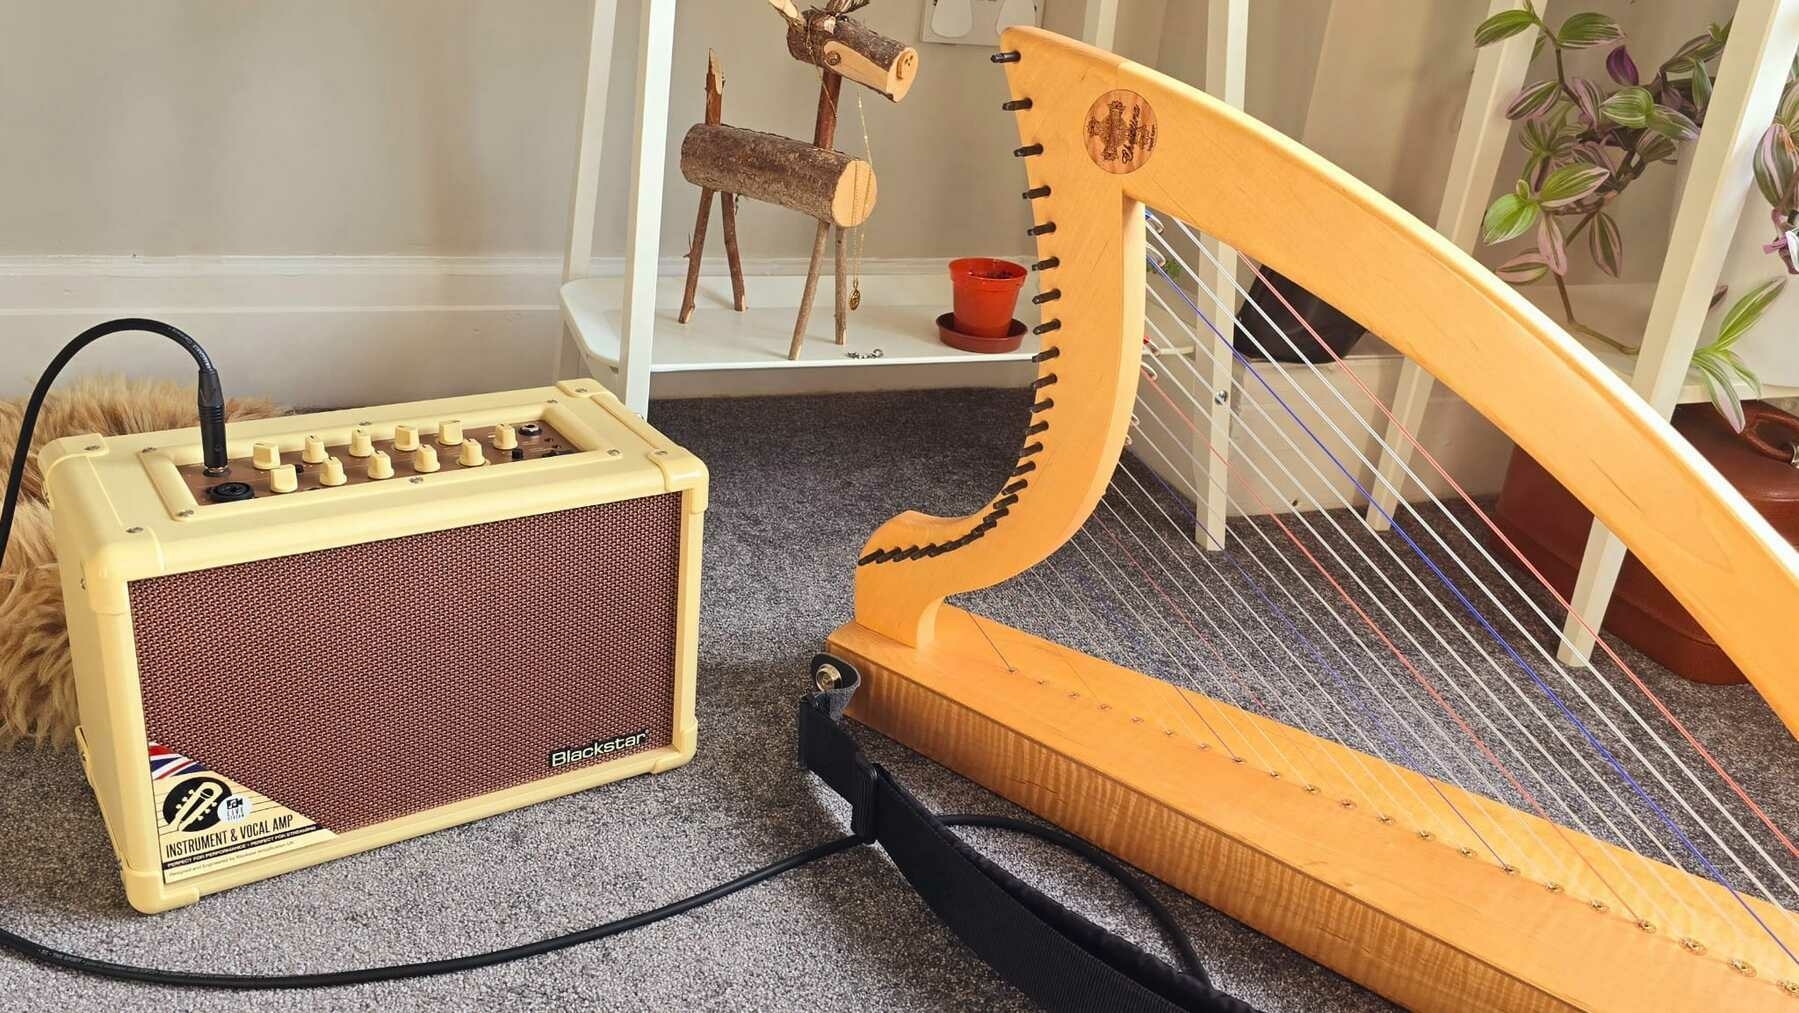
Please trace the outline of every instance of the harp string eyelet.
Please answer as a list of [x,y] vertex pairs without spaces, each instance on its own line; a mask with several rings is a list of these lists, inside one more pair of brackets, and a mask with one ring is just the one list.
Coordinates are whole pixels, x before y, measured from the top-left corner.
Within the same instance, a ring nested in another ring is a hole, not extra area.
[[1032,200],[1049,196],[1052,192],[1051,187],[1044,185],[1031,188],[1023,191],[1021,195],[1023,199]]
[[1018,111],[1031,109],[1033,104],[1031,99],[1027,98],[1011,100],[1002,103],[1001,108],[1005,111]]
[[1033,328],[1033,333],[1039,335],[1052,332],[1060,329],[1061,323],[1059,319],[1053,319],[1040,324]]
[[1020,62],[1021,58],[1021,54],[1017,51],[1000,51],[990,55],[990,62],[997,64],[1014,63]]
[[1059,267],[1059,257],[1052,256],[1041,260],[1037,261],[1032,264],[1030,270],[1035,271],[1051,270]]
[[1034,237],[1054,233],[1057,229],[1056,223],[1052,221],[1041,224],[1032,226],[1026,230],[1028,235]]
[[1038,294],[1032,297],[1031,301],[1034,306],[1061,299],[1062,292],[1058,287]]
[[1044,148],[1041,143],[1034,143],[1014,149],[1013,155],[1016,157],[1031,157],[1043,154]]

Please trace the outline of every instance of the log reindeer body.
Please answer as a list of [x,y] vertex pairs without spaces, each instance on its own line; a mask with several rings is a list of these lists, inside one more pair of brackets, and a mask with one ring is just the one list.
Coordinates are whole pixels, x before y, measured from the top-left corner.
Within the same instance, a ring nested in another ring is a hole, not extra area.
[[725,125],[695,124],[688,132],[682,143],[680,163],[683,176],[696,186],[716,191],[733,193],[794,210],[839,228],[852,228],[862,224],[873,210],[877,188],[872,168],[866,161],[788,137]]

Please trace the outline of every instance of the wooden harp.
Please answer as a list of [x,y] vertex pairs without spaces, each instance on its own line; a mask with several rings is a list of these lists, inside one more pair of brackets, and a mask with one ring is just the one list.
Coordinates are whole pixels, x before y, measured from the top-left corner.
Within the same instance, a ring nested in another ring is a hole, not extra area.
[[[1562,666],[1553,658],[1558,605],[1509,559],[1493,560],[1505,540],[1473,503],[1402,505],[1396,530],[1376,536],[1318,491],[1331,485],[1269,475],[1231,491],[1248,501],[1231,537],[1268,542],[1260,555],[1194,544],[1162,482],[1181,472],[1151,424],[1176,431],[1221,393],[1180,372],[1179,340],[1229,355],[1230,321],[1205,322],[1243,295],[1208,292],[1193,265],[1217,241],[1333,304],[1429,371],[1548,469],[1628,545],[1729,652],[1788,730],[1799,720],[1792,624],[1799,615],[1799,557],[1661,420],[1559,328],[1450,243],[1381,196],[1287,138],[1187,86],[1113,55],[1031,28],[1010,29],[1002,45],[1037,227],[1045,315],[1036,398],[1017,467],[983,509],[962,518],[903,513],[872,534],[855,570],[855,618],[829,641],[867,680],[851,715],[1396,1002],[1424,1010],[1789,1009],[1799,991],[1798,852],[1780,826],[1627,667]],[[1267,362],[1239,363],[1236,432],[1297,447],[1281,467],[1335,467],[1365,496],[1366,472],[1317,390],[1282,389]],[[1020,580],[1041,636],[945,603],[944,599]],[[1122,600],[1110,610],[1073,602],[1102,582]],[[1265,290],[1239,312],[1286,314]],[[1087,621],[1126,632],[1085,636]]]

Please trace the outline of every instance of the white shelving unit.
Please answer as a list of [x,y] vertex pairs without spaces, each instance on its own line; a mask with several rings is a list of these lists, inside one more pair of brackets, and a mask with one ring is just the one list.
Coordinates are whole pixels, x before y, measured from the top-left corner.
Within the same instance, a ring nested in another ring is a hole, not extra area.
[[[753,276],[746,278],[748,311],[731,310],[727,280],[702,274],[698,306],[688,325],[675,320],[684,278],[662,275],[658,233],[662,217],[676,0],[644,0],[639,34],[625,270],[622,277],[592,277],[592,240],[596,211],[602,138],[609,104],[608,73],[615,34],[617,0],[594,0],[588,68],[561,295],[564,335],[556,368],[558,377],[593,372],[635,412],[646,416],[653,373],[804,368],[857,368],[1014,361],[1028,358],[1039,346],[1029,334],[1018,352],[996,355],[961,352],[938,341],[934,319],[951,305],[951,286],[943,263],[933,263],[929,273],[864,274],[862,304],[853,317],[846,346],[835,345],[828,278],[823,282],[801,359],[785,358],[803,282],[802,276]],[[1094,3],[1116,16],[1115,3]],[[1035,292],[1028,283],[1021,300]]]
[[[734,311],[729,277],[702,275],[690,323],[683,325],[676,320],[685,278],[665,275],[657,280],[652,316],[654,358],[649,373],[752,369],[939,364],[976,361],[986,362],[1027,360],[1038,349],[1038,341],[1027,333],[1020,349],[1012,353],[982,354],[962,352],[938,341],[932,320],[950,303],[950,284],[945,271],[935,269],[931,274],[882,275],[879,284],[866,285],[864,301],[855,314],[845,347],[833,343],[829,313],[797,361],[786,357],[803,276],[746,276],[746,311]],[[619,278],[588,278],[567,282],[562,291],[563,312],[570,331],[585,336],[583,351],[599,363],[616,361],[620,357],[619,340],[626,330],[626,287]]]

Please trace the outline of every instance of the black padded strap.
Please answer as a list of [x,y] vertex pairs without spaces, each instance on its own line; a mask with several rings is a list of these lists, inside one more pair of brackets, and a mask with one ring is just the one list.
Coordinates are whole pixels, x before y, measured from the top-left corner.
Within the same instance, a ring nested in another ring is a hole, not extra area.
[[1006,980],[1051,1012],[1168,1013],[1179,1011],[1210,1013],[1255,1013],[1252,1007],[1212,988],[1204,976],[1185,973],[1073,911],[1020,880],[969,847],[881,767],[867,760],[840,720],[859,679],[853,669],[835,661],[839,683],[803,698],[798,709],[799,761],[852,804],[852,832],[881,845],[925,901],[962,940]]

